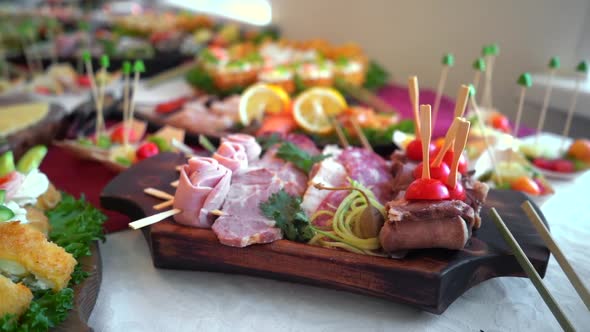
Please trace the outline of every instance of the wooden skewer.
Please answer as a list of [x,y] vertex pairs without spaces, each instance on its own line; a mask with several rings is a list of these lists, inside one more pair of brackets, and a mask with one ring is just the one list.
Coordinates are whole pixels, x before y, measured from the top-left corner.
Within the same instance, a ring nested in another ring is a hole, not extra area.
[[329,117],[329,120],[334,128],[338,137],[340,144],[343,148],[348,148],[350,145],[338,120],[333,117]]
[[479,86],[479,84],[481,77],[481,71],[477,70],[476,69],[474,76],[473,83],[472,83],[475,89],[477,90]]
[[177,214],[182,212],[182,210],[178,209],[173,209],[171,210],[165,211],[154,215],[137,220],[129,224],[129,228],[130,227],[135,230],[142,228],[146,226],[154,224],[163,220],[169,217]]
[[457,125],[455,138],[453,150],[454,150],[452,166],[451,167],[451,172],[448,178],[448,186],[451,188],[455,188],[457,183],[458,177],[458,172],[459,160],[464,149],[466,145],[468,135],[470,126],[470,122],[463,119],[460,119]]
[[481,101],[481,104],[488,109],[492,109],[492,76],[495,59],[494,55],[487,55],[484,57],[486,61],[485,81],[484,90]]
[[420,137],[421,127],[420,129],[419,106],[419,89],[417,76],[410,76],[408,79],[408,86],[410,97],[414,117],[415,133],[416,137]]
[[551,69],[547,84],[546,92],[544,98],[543,103],[538,122],[535,140],[535,145],[539,145],[539,137],[544,125],[549,104],[550,97],[552,92],[553,84],[554,77],[557,69]]
[[173,200],[174,198],[174,196],[167,193],[163,191],[153,188],[146,188],[145,190],[144,188],[144,193],[160,199],[167,200]]
[[455,139],[456,131],[458,123],[461,119],[457,116],[453,121],[446,134],[444,140],[443,144],[437,155],[433,161],[431,166],[437,167],[441,164],[446,153],[452,145]]
[[442,70],[441,73],[440,79],[438,84],[437,89],[433,111],[432,118],[433,122],[436,124],[439,109],[442,96],[446,82],[449,70],[450,67],[445,65]]
[[516,116],[514,128],[512,133],[513,137],[517,137],[520,126],[523,108],[525,95],[527,87],[521,87],[521,90],[519,98],[519,102]]
[[177,188],[179,184],[179,180],[177,180],[170,183],[171,186],[176,188],[176,186]]
[[223,211],[216,209],[210,211],[210,214],[218,216],[222,216],[225,215],[225,211],[224,213]]
[[356,119],[354,117],[350,119],[352,126],[360,140],[363,147],[364,148],[372,152],[374,152],[374,151],[370,143],[361,128]]
[[430,179],[430,168],[429,157],[430,149],[429,149],[431,138],[431,105],[420,105],[420,114],[421,138],[423,158],[423,164],[422,179]]
[[561,250],[550,234],[547,228],[530,202],[529,200],[520,205],[527,215],[529,219],[557,261],[578,294],[590,312],[590,293]]
[[[497,170],[497,164],[494,153],[489,143],[488,139],[483,122],[483,118],[480,111],[475,99],[476,99],[474,95],[470,99],[473,109],[476,115],[477,122],[484,142],[485,148],[488,154],[494,170]],[[502,180],[502,175],[497,171],[498,185],[502,185],[503,181]]]
[[459,89],[456,101],[454,113],[454,119],[445,136],[444,143],[438,154],[432,164],[434,166],[439,167],[446,153],[453,143],[455,139],[455,133],[457,126],[456,122],[457,118],[461,118],[464,114],[467,102],[469,98],[469,87],[466,85],[462,85]]
[[123,122],[122,120],[123,127],[123,131],[124,145],[128,147],[129,139],[129,131],[131,131],[129,119],[129,110],[130,88],[130,80],[129,73],[124,73],[124,78],[123,109]]
[[172,199],[173,200],[168,200],[164,202],[154,205],[153,208],[154,209],[158,211],[171,206],[174,204],[174,200]]
[[574,327],[565,315],[556,301],[546,288],[541,278],[512,234],[494,207],[490,210],[495,223],[502,236],[512,250],[515,257],[553,314],[562,328],[566,331],[575,331]]
[[564,128],[562,134],[561,151],[564,151],[567,139],[569,133],[574,112],[576,107],[578,94],[581,86],[581,81],[585,76],[578,74],[578,77],[576,79],[575,88],[568,111]]

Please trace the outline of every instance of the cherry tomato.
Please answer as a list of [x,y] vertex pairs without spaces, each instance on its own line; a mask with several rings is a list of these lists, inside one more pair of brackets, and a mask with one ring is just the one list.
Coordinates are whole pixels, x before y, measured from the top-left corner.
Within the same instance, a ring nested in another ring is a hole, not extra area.
[[450,199],[455,200],[459,200],[463,201],[466,199],[466,195],[465,190],[463,186],[460,182],[456,182],[455,188],[449,188],[451,187],[447,186],[449,193]]
[[554,170],[555,163],[552,160],[544,158],[536,158],[533,160],[533,164],[537,167],[543,169],[550,170]]
[[[450,168],[445,162],[441,162],[441,164],[437,167],[430,165],[430,174],[431,178],[439,180],[445,184],[450,173]],[[422,178],[423,162],[420,162],[414,170],[413,174],[415,179]]]
[[[123,125],[118,125],[111,133],[111,141],[121,144],[124,142],[124,134],[125,130]],[[128,129],[129,133],[129,137],[128,138],[131,143],[139,140],[138,134],[131,128]]]
[[155,155],[159,153],[159,151],[158,147],[155,143],[151,142],[147,142],[143,144],[136,150],[136,157],[138,161],[141,160],[148,158]]
[[[406,150],[406,155],[407,155],[409,159],[416,161],[422,161],[422,144],[420,140],[416,139],[414,140],[413,140],[407,145]],[[431,143],[429,147],[429,150],[431,154],[435,149],[435,146]]]
[[541,193],[541,189],[537,183],[532,179],[526,176],[521,176],[511,183],[511,189],[524,192],[533,195],[540,195]]
[[[468,166],[467,161],[463,154],[462,154],[460,158],[459,157],[458,168],[459,173],[464,174],[468,173]],[[443,158],[443,162],[447,164],[449,167],[451,166],[453,161],[454,153],[453,151],[449,149],[445,154]],[[439,154],[440,149],[436,149],[432,155],[435,156]]]
[[405,199],[410,200],[444,200],[449,198],[449,192],[447,188],[441,181],[434,179],[417,179],[412,182],[408,188],[405,194]]
[[573,173],[575,170],[574,164],[572,161],[565,159],[558,159],[553,161],[553,168],[556,172],[567,173]]
[[91,81],[88,75],[78,75],[76,79],[78,86],[87,88],[91,87]]
[[503,132],[508,133],[511,131],[510,124],[508,118],[502,114],[498,113],[495,113],[491,118],[490,120],[492,127],[498,130]]
[[590,163],[590,140],[586,139],[579,139],[572,143],[572,144],[568,150],[567,154],[569,156],[587,163]]

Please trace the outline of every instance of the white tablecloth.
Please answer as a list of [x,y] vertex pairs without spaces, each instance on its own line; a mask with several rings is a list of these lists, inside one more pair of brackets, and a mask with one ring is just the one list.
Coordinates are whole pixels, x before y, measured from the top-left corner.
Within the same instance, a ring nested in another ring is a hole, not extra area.
[[[103,260],[103,280],[97,303],[89,323],[97,332],[108,331],[140,332],[149,331],[399,331],[555,331],[561,329],[532,284],[528,279],[503,277],[487,281],[469,290],[439,316],[376,298],[296,284],[246,276],[203,272],[160,270],[153,267],[146,241],[140,232],[127,231],[109,235],[105,244],[101,245]],[[552,234],[586,284],[590,288],[590,171],[574,182],[554,182],[558,194],[549,199],[541,208],[550,223]],[[555,260],[551,258],[545,279],[546,285],[579,331],[590,331],[590,314],[561,270]]]

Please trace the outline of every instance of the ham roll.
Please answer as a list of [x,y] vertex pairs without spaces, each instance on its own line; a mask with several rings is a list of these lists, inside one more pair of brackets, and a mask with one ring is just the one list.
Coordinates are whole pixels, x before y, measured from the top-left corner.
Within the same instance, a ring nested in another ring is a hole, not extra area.
[[195,157],[188,160],[188,165],[183,166],[180,172],[179,184],[174,197],[174,208],[182,209],[182,212],[174,216],[175,221],[183,225],[201,228],[210,228],[214,220],[214,216],[210,214],[210,211],[220,208],[229,192],[232,173],[232,171],[219,163],[216,159],[204,157]]
[[245,147],[241,144],[226,141],[221,144],[213,155],[213,158],[217,160],[220,164],[226,167],[235,173],[248,167],[248,159]]
[[226,137],[222,138],[222,142],[230,142],[240,144],[244,146],[249,163],[259,159],[262,151],[262,149],[254,137],[246,134],[233,134]]

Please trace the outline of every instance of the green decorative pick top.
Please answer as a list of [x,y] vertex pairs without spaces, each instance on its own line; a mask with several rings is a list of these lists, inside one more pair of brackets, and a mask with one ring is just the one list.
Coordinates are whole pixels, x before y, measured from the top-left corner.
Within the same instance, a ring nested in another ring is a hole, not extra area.
[[472,97],[476,95],[476,90],[473,84],[469,84],[469,97],[470,95]]
[[548,65],[550,69],[559,69],[561,64],[560,63],[560,58],[557,56],[555,56],[551,58]]
[[88,50],[84,50],[86,51],[83,51],[82,56],[83,61],[88,62],[92,61],[91,60],[91,55],[89,51]]
[[133,67],[133,71],[136,72],[141,73],[145,72],[145,66],[142,60],[136,60],[134,63]]
[[124,61],[122,65],[122,70],[124,74],[130,74],[132,70],[131,62],[129,61]]
[[448,53],[444,55],[442,60],[442,64],[447,66],[452,67],[454,64],[454,58],[453,54],[449,53]]
[[499,54],[499,48],[497,44],[491,44],[489,45],[484,45],[482,49],[482,55],[485,56],[495,56]]
[[520,85],[527,88],[532,86],[532,79],[529,73],[528,72],[524,72],[526,73],[521,74],[516,82]]
[[588,73],[588,64],[585,60],[583,61],[582,61],[577,65],[576,70],[578,72],[586,74]]
[[108,56],[109,55],[102,55],[100,59],[101,67],[105,68],[105,69],[109,67],[110,65],[110,60]]
[[472,65],[475,70],[480,71],[482,72],[486,70],[486,63],[484,59],[483,58],[479,58],[474,61],[473,65]]

